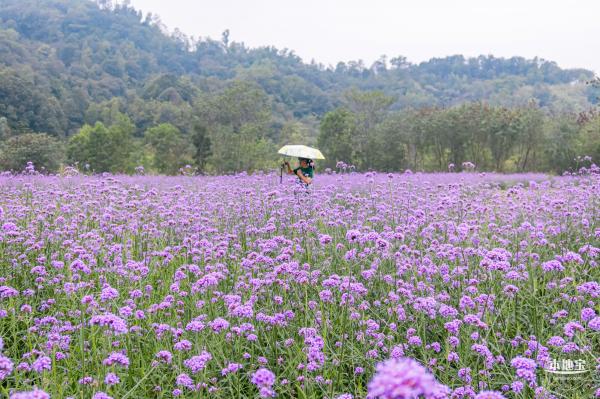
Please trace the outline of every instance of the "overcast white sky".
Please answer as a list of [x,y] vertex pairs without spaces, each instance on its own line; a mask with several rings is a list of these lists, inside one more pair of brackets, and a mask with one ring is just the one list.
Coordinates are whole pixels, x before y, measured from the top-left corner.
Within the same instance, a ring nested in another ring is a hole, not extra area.
[[143,11],[159,14],[163,23],[171,30],[178,28],[189,36],[220,39],[223,30],[230,29],[230,41],[243,42],[249,46],[273,45],[281,49],[288,48],[308,62],[313,59],[326,65],[344,61],[363,59],[367,66],[384,54],[391,58],[398,55],[406,56],[410,62],[419,62],[430,58],[458,54],[469,56],[484,54],[508,57],[516,55],[532,58],[536,56],[555,61],[562,67],[583,67],[600,73],[600,0],[378,0],[131,0],[132,6]]

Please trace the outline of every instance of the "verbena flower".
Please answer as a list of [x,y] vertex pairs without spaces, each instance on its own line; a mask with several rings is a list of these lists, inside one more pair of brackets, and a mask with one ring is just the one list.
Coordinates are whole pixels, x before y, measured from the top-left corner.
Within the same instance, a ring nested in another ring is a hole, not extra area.
[[268,369],[264,368],[261,368],[252,374],[251,382],[259,388],[259,393],[261,397],[266,398],[275,396],[275,392],[272,388],[275,382],[275,374]]
[[251,382],[258,386],[262,386],[271,387],[275,382],[275,374],[269,370],[265,368],[261,368],[252,374]]
[[34,361],[31,367],[35,372],[40,373],[44,371],[48,371],[51,370],[52,366],[52,361],[49,357],[45,356],[40,356],[39,358]]
[[390,359],[384,362],[377,364],[375,374],[368,385],[368,397],[374,399],[404,399],[417,398],[422,395],[427,396],[433,395],[436,390],[438,384],[435,378],[428,370],[415,360],[408,358],[401,358],[399,359]]
[[475,397],[475,399],[506,399],[506,398],[502,393],[495,391],[480,391]]
[[9,399],[50,399],[50,395],[44,391],[36,388],[32,391],[30,391],[16,392],[10,395]]
[[106,366],[118,365],[125,368],[128,368],[130,363],[129,359],[125,354],[118,352],[112,352],[107,358],[103,360],[102,364]]
[[212,355],[208,352],[204,351],[201,354],[188,359],[183,362],[186,367],[194,374],[196,374],[205,368],[207,363],[212,359]]
[[106,385],[110,386],[118,384],[120,382],[120,378],[114,373],[107,373],[107,374],[104,381]]
[[7,357],[0,354],[0,381],[3,380],[11,374],[14,368],[14,363]]
[[116,335],[123,334],[127,333],[128,330],[126,322],[120,317],[110,313],[105,314],[93,316],[90,320],[90,325],[96,325],[106,327]]

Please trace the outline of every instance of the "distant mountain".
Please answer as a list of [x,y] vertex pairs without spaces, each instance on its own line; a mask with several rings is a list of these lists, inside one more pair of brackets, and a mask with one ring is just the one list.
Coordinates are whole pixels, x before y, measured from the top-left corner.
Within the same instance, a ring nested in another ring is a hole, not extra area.
[[149,126],[154,118],[180,125],[192,114],[196,101],[205,93],[217,90],[233,79],[255,82],[267,93],[279,124],[292,120],[313,121],[340,104],[349,89],[380,90],[395,98],[394,108],[434,106],[447,106],[475,100],[510,106],[522,105],[534,99],[542,108],[554,111],[580,111],[588,108],[597,101],[597,95],[585,81],[593,79],[594,73],[584,69],[561,69],[556,63],[539,59],[480,57],[468,59],[460,55],[434,59],[418,64],[409,63],[404,57],[382,58],[370,66],[358,62],[340,63],[331,69],[317,64],[306,64],[291,51],[269,47],[249,48],[240,43],[229,42],[226,33],[221,41],[209,40],[194,41],[179,32],[168,34],[157,16],[145,15],[127,5],[111,6],[109,1],[63,0],[1,0],[0,5],[0,118],[4,117],[12,129],[43,132],[58,136],[70,135],[86,122],[93,122],[111,104],[128,113],[140,131]]

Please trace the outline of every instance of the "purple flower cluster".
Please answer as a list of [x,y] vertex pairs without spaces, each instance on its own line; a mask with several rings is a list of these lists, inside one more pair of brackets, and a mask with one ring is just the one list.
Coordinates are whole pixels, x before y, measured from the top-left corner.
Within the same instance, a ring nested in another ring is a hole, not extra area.
[[502,393],[495,391],[480,391],[475,397],[475,399],[506,399],[506,398]]
[[516,357],[511,360],[511,366],[516,369],[516,374],[518,378],[523,380],[531,384],[535,384],[536,378],[536,368],[537,366],[534,360],[522,357]]
[[128,368],[130,364],[129,358],[124,354],[119,352],[113,352],[109,354],[109,356],[104,359],[102,363],[103,365],[108,366],[117,365],[126,368]]
[[274,384],[276,379],[275,374],[268,369],[264,368],[261,368],[252,374],[251,382],[259,388],[259,392],[261,397],[266,398],[275,396],[275,393],[272,387]]
[[201,371],[205,368],[207,363],[212,359],[212,355],[208,352],[204,351],[199,355],[187,359],[183,362],[184,366],[188,368],[193,373],[191,374],[196,374]]
[[127,334],[128,330],[126,322],[120,317],[110,313],[106,314],[93,316],[90,320],[90,325],[95,325],[99,326],[106,327],[116,335],[123,334]]
[[13,362],[8,358],[7,357],[0,354],[0,381],[4,380],[7,377],[12,373],[14,366]]
[[375,374],[368,385],[368,398],[373,399],[410,399],[422,397],[427,398],[434,398],[444,391],[444,387],[436,381],[435,377],[424,367],[419,363],[413,359],[407,358],[401,358],[397,359],[390,359],[384,362],[377,364]]
[[50,399],[50,395],[44,391],[37,389],[32,390],[34,391],[30,391],[16,392],[10,395],[9,399]]

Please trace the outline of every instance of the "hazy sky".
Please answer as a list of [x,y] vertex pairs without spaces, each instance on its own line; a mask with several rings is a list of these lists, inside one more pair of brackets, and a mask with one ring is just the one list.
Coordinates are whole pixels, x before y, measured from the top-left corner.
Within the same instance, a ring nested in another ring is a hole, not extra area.
[[481,54],[509,57],[515,55],[531,58],[535,56],[555,61],[562,67],[584,67],[600,73],[600,0],[369,0],[132,0],[131,4],[139,10],[160,14],[162,22],[172,31],[176,27],[189,36],[218,39],[226,28],[230,30],[230,40],[244,43],[249,46],[272,45],[293,50],[308,63],[313,59],[326,65],[344,61],[363,59],[367,66],[384,54],[390,58],[399,55],[406,56],[410,62],[419,62],[430,58],[458,54],[473,56]]

